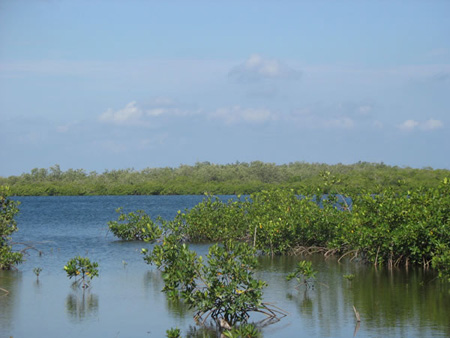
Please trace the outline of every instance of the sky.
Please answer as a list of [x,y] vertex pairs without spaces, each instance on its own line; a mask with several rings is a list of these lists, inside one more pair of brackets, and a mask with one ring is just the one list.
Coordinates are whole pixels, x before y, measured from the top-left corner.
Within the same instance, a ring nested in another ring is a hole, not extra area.
[[34,168],[48,168],[58,163],[62,170],[83,168],[88,172],[130,168],[176,167],[206,161],[218,164],[258,161],[285,164],[296,161],[313,163],[350,164],[362,161],[417,168],[450,168],[450,1],[362,1],[268,1],[202,1],[0,0],[0,176],[20,175]]

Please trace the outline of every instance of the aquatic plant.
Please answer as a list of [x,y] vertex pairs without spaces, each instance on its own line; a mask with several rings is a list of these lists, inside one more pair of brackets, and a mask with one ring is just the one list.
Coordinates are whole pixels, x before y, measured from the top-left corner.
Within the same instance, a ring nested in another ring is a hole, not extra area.
[[181,338],[181,330],[178,328],[169,328],[171,329],[166,330],[166,337],[169,338]]
[[250,324],[244,324],[234,327],[230,330],[224,331],[223,334],[226,338],[257,338],[262,337],[262,334],[257,328],[254,324],[248,323]]
[[115,211],[120,214],[117,221],[108,221],[109,230],[117,237],[123,240],[141,240],[151,242],[155,240],[161,236],[162,232],[158,225],[152,221],[151,217],[141,210],[135,211],[137,212],[123,213],[123,208],[119,208]]
[[91,262],[89,258],[77,256],[68,261],[64,268],[67,274],[67,276],[71,279],[72,277],[76,278],[74,284],[79,285],[84,289],[90,286],[90,283],[93,278],[98,276],[98,262]]
[[34,272],[37,278],[38,280],[39,278],[39,276],[42,271],[42,268],[38,267],[34,267],[36,268],[33,268],[33,272]]
[[222,245],[215,244],[211,246],[207,255],[207,261],[203,263],[203,258],[188,248],[187,244],[180,242],[176,235],[165,237],[161,245],[156,245],[151,253],[143,248],[144,259],[147,263],[154,264],[162,271],[165,284],[164,291],[171,297],[181,297],[185,303],[196,310],[195,320],[203,325],[210,316],[220,327],[228,326],[232,327],[239,323],[246,323],[249,318],[251,312],[258,312],[266,315],[267,320],[276,320],[281,316],[285,315],[282,311],[262,302],[262,290],[267,284],[263,281],[255,279],[253,273],[257,263],[255,249],[247,244],[233,241],[227,241]]
[[14,252],[12,248],[11,239],[11,235],[18,230],[17,224],[14,218],[19,211],[18,207],[19,203],[10,199],[10,188],[6,186],[0,186],[0,270],[9,270],[23,261],[23,252]]
[[342,276],[344,277],[343,278],[351,282],[355,277],[355,275],[353,274],[346,274]]
[[313,269],[311,260],[309,261],[301,260],[297,265],[295,269],[292,273],[288,274],[286,278],[288,282],[289,281],[295,278],[299,286],[303,285],[307,288],[312,288],[314,285],[315,276],[317,272],[317,271]]
[[[450,275],[450,260],[446,258],[450,249],[450,180],[444,179],[437,188],[421,188],[401,193],[392,188],[378,190],[374,192],[362,191],[351,199],[336,193],[340,190],[332,185],[339,184],[339,180],[325,173],[326,187],[319,187],[306,196],[292,190],[263,191],[253,194],[249,198],[223,202],[216,198],[209,196],[197,206],[177,216],[174,220],[188,239],[195,240],[223,241],[228,239],[247,242],[261,252],[268,254],[304,254],[320,252],[327,256],[333,254],[374,264],[391,267],[403,265],[421,265],[425,268],[434,267],[442,278]],[[323,193],[324,189],[330,193],[319,198],[316,194]]]

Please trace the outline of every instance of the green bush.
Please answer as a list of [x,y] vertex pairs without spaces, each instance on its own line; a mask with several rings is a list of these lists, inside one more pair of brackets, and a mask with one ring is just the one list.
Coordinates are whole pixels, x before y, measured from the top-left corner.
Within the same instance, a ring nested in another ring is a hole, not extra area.
[[266,286],[265,282],[254,278],[254,272],[257,262],[254,249],[246,244],[233,241],[227,241],[222,245],[215,244],[210,247],[206,263],[203,262],[203,258],[190,250],[186,244],[180,242],[180,238],[173,234],[166,237],[160,245],[155,245],[152,252],[143,249],[144,259],[148,264],[154,264],[161,270],[165,284],[164,291],[171,297],[181,297],[185,303],[196,310],[195,319],[203,323],[209,317],[227,326],[234,326],[238,323],[246,323],[249,317],[250,312],[262,312],[270,318],[276,317],[276,312],[262,302],[262,289]]
[[159,226],[143,211],[139,209],[136,213],[132,212],[126,214],[122,212],[122,208],[119,208],[115,211],[120,214],[117,221],[112,221],[108,222],[109,230],[117,237],[123,240],[140,240],[150,242],[154,241],[161,236],[162,232]]
[[14,218],[19,211],[18,208],[19,202],[14,201],[9,198],[10,194],[10,188],[5,186],[0,186],[0,270],[8,270],[12,268],[23,261],[23,254],[20,252],[14,252],[11,243],[11,235],[18,230],[17,224]]
[[89,287],[90,283],[93,278],[98,276],[98,262],[91,262],[89,258],[77,256],[68,261],[64,268],[70,280],[74,276],[76,285],[81,285],[83,289]]

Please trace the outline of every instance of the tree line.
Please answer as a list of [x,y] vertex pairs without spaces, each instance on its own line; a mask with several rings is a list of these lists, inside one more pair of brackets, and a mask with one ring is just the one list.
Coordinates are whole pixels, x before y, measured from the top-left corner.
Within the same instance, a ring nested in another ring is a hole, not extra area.
[[249,163],[239,162],[228,164],[215,164],[208,162],[198,162],[193,165],[181,165],[177,168],[167,167],[158,168],[106,170],[102,173],[80,169],[70,169],[63,171],[57,164],[48,168],[35,168],[18,176],[0,177],[0,185],[6,185],[10,187],[12,195],[22,196],[55,195],[141,195],[202,194],[206,193],[217,194],[248,194],[274,188],[288,188],[301,191],[316,187],[323,182],[321,174],[328,172],[335,176],[341,192],[352,193],[364,188],[375,192],[383,188],[390,187],[402,192],[419,187],[436,187],[443,178],[450,176],[450,170],[427,168],[418,169],[407,167],[390,166],[382,163],[359,162],[351,165],[296,162],[285,164],[277,164],[254,161]]

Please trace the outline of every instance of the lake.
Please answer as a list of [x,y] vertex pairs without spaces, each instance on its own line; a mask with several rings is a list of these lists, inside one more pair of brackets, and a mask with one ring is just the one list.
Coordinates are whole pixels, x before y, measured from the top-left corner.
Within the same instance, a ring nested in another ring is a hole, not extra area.
[[[179,210],[192,207],[202,200],[204,196],[85,196],[16,197],[21,203],[17,218],[19,230],[13,237],[14,242],[29,244],[42,251],[42,255],[33,250],[29,250],[24,263],[18,266],[18,271],[0,271],[0,287],[9,291],[8,295],[0,290],[0,337],[44,337],[48,338],[59,337],[164,337],[167,329],[177,327],[181,329],[183,337],[208,337],[208,332],[195,325],[192,311],[181,303],[169,301],[161,291],[163,283],[160,273],[143,261],[140,251],[144,247],[151,249],[152,245],[140,242],[126,242],[118,240],[108,231],[107,222],[118,218],[115,208],[123,207],[126,212],[143,210],[154,218],[159,215],[167,219],[173,218]],[[286,311],[288,315],[276,323],[262,328],[263,337],[450,337],[450,285],[437,280],[434,272],[416,268],[390,270],[347,261],[339,263],[335,257],[325,259],[320,256],[305,257],[261,257],[257,276],[270,284],[264,291],[264,301],[272,303]],[[90,288],[84,291],[73,287],[63,268],[67,261],[77,255],[86,256],[99,263],[99,277],[93,280]],[[286,282],[286,276],[300,259],[310,259],[318,273],[314,289],[296,288],[294,282]],[[207,253],[208,244],[190,246],[201,254]],[[357,325],[352,305],[361,313],[361,324]],[[37,267],[43,268],[38,280],[32,270]],[[355,274],[352,282],[343,278],[347,274]]]

